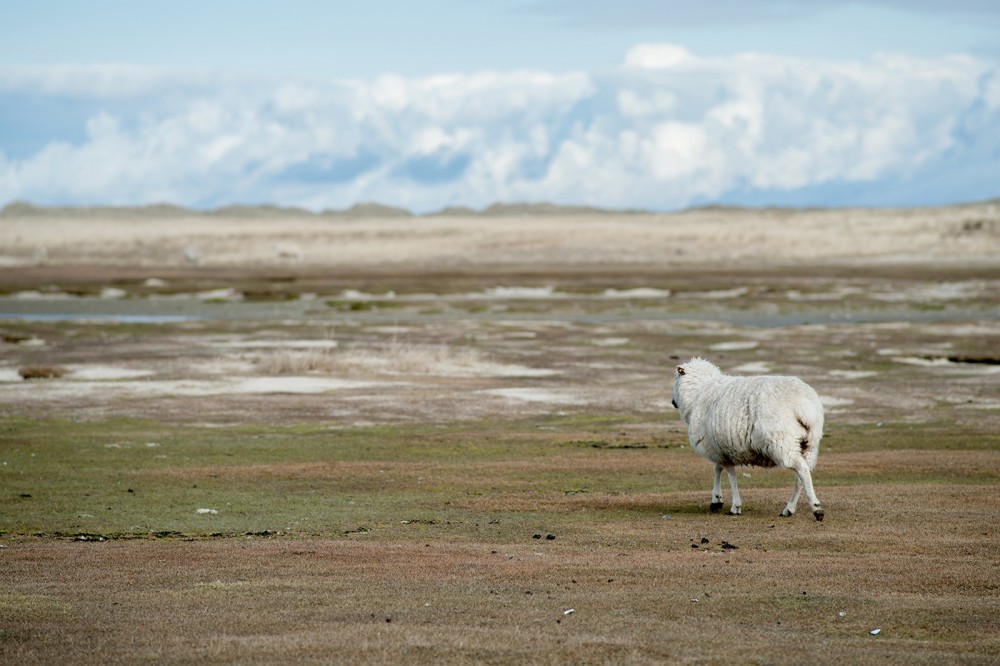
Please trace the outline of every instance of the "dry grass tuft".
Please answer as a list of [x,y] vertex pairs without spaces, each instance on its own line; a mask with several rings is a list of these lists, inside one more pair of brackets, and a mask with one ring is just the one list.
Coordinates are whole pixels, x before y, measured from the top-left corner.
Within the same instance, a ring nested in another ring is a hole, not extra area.
[[305,350],[283,350],[264,353],[257,355],[254,359],[254,363],[261,372],[268,375],[296,375],[316,373],[328,373],[338,371],[341,367],[334,348],[321,348]]
[[26,366],[19,368],[18,373],[20,377],[25,380],[48,379],[59,378],[65,376],[69,371],[61,366],[39,365],[37,366]]
[[428,375],[467,376],[494,370],[498,366],[478,350],[466,347],[455,348],[444,344],[431,345],[393,341],[386,344],[358,346],[345,349],[329,348],[305,350],[284,350],[260,354],[253,361],[261,372],[271,375],[326,374],[341,374],[352,371],[362,371],[379,374],[398,375]]
[[393,342],[383,345],[353,350],[346,360],[349,365],[362,369],[390,374],[457,375],[473,374],[482,366],[491,364],[479,350],[466,347],[457,348],[442,344],[433,345]]

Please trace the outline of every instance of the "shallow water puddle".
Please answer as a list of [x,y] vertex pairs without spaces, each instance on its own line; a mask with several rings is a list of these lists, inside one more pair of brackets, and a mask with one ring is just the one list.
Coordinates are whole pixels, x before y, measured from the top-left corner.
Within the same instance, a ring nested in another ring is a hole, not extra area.
[[585,400],[566,391],[557,391],[545,389],[529,388],[500,388],[478,391],[478,393],[497,396],[517,401],[530,402],[536,402],[567,405],[580,404],[586,404]]

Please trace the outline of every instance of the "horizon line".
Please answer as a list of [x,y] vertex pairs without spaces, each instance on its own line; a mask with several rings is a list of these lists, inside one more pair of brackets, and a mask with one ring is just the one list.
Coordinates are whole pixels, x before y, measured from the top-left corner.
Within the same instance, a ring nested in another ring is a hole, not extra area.
[[312,217],[403,217],[420,218],[442,216],[488,217],[506,215],[565,215],[569,214],[662,215],[711,210],[728,211],[775,211],[876,210],[924,210],[996,204],[1000,204],[999,197],[942,204],[920,205],[828,205],[794,206],[774,204],[747,205],[712,202],[671,210],[658,210],[639,208],[616,208],[571,204],[559,204],[542,201],[496,202],[479,209],[459,205],[455,205],[424,213],[417,213],[405,208],[372,201],[358,202],[347,208],[339,209],[328,208],[316,211],[301,207],[267,203],[250,204],[234,203],[212,208],[198,208],[163,202],[138,205],[95,204],[87,205],[44,205],[22,200],[13,200],[0,208],[0,217],[22,217],[56,212],[73,213],[122,213],[137,212],[218,217],[245,214],[262,216],[278,214],[291,214]]

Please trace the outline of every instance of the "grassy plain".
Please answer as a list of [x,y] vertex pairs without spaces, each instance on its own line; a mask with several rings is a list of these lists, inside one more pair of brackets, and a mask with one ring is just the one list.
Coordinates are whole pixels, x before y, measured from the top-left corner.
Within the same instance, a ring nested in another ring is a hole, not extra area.
[[[1000,656],[1000,463],[1000,265],[910,259],[855,265],[828,261],[774,266],[716,261],[708,266],[563,262],[468,266],[374,261],[345,268],[312,264],[194,266],[48,262],[0,269],[0,598],[0,662],[14,664],[76,661],[110,663],[996,663]],[[827,519],[777,517],[792,486],[789,472],[740,469],[743,516],[709,514],[711,467],[692,452],[669,398],[672,365],[693,355],[708,356],[728,372],[797,374],[816,387],[827,407],[827,426],[815,478]],[[48,365],[66,371],[49,379],[22,380],[18,368]]]

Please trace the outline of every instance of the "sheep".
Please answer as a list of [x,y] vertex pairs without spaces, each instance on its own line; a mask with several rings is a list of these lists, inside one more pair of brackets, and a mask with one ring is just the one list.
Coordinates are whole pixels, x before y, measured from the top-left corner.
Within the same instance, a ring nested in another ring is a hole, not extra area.
[[715,464],[711,512],[722,509],[721,472],[726,470],[732,493],[731,515],[740,515],[742,505],[735,472],[736,465],[777,466],[794,471],[795,479],[791,496],[780,515],[786,517],[794,513],[803,489],[817,521],[823,520],[824,512],[814,490],[811,475],[817,460],[824,422],[823,408],[816,391],[796,377],[774,376],[741,377],[725,375],[715,364],[701,358],[695,358],[676,367],[671,402],[687,425],[691,447],[702,457]]

